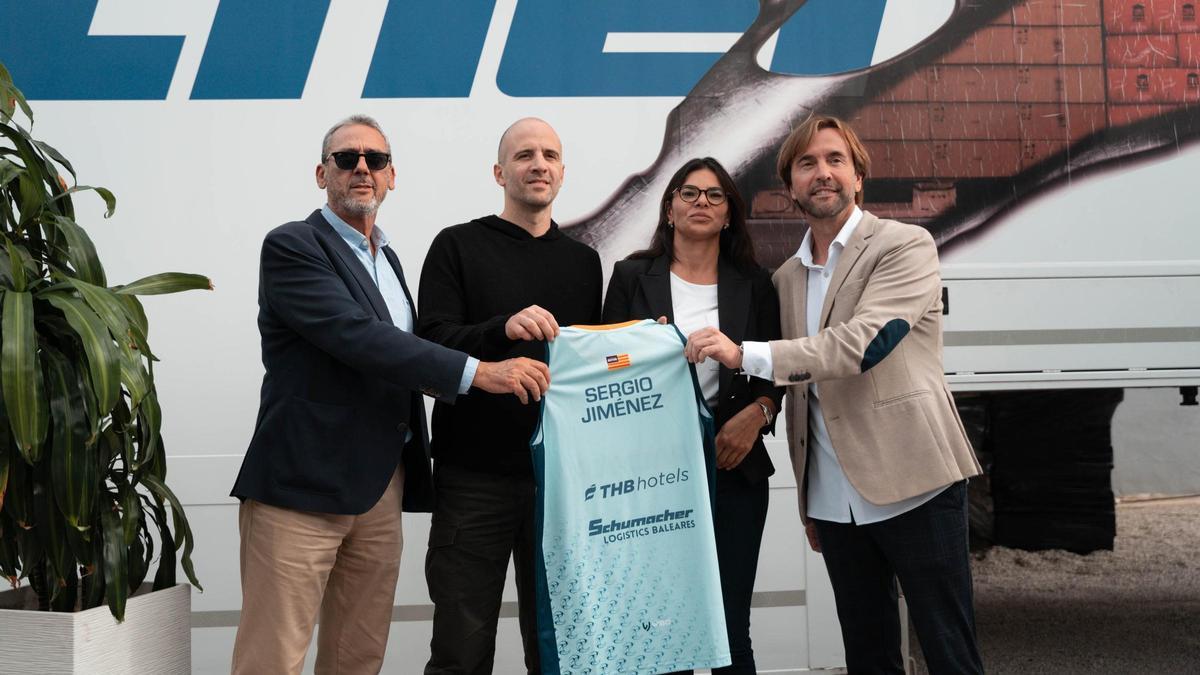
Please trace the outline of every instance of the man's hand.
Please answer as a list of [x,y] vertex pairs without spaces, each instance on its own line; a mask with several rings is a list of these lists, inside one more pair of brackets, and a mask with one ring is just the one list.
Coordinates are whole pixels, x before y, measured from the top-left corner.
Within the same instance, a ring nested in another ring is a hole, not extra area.
[[750,451],[760,434],[760,430],[766,422],[761,409],[757,403],[751,403],[732,417],[721,427],[716,436],[716,460],[718,469],[732,469],[738,466]]
[[714,358],[722,364],[731,369],[741,368],[742,358],[741,350],[718,329],[710,326],[698,330],[689,335],[685,350],[685,355],[689,362],[700,363],[706,358]]
[[536,305],[532,305],[511,316],[505,324],[505,334],[511,340],[525,340],[530,341],[539,340],[552,341],[559,333],[559,326],[554,316],[548,311]]
[[528,403],[530,398],[538,402],[549,387],[550,375],[547,365],[539,361],[523,357],[518,357],[499,362],[480,362],[471,385],[488,392],[501,394],[512,393],[524,404]]
[[810,522],[805,527],[805,531],[808,542],[813,551],[820,554],[822,551],[816,527],[814,523]]

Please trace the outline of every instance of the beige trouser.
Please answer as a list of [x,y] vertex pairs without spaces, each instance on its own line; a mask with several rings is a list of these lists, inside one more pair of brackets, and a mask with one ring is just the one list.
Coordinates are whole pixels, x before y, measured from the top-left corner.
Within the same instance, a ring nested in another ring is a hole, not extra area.
[[388,636],[402,546],[401,511],[403,475],[401,466],[378,502],[366,513],[356,516],[306,512],[270,506],[247,498],[240,506],[239,525],[241,544],[240,561],[243,603],[233,654],[232,673],[260,675],[301,672],[319,609],[320,624],[315,672],[319,674],[378,673],[382,666]]

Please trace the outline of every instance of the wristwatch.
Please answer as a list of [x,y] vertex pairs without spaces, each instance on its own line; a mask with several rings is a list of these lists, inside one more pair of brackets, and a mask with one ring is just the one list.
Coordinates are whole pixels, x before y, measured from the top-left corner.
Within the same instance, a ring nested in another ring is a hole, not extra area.
[[774,418],[774,414],[773,414],[768,406],[760,401],[755,401],[760,408],[766,420],[764,427],[772,424]]

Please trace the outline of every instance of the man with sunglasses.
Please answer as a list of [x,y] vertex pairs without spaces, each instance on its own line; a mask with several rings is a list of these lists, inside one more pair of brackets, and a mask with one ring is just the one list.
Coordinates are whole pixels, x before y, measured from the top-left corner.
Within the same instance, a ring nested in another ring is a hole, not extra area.
[[[528,118],[514,123],[501,137],[493,176],[504,192],[503,212],[444,229],[431,244],[421,273],[419,335],[479,358],[545,357],[545,342],[557,336],[559,325],[599,323],[602,276],[598,253],[561,233],[550,212],[563,178],[562,146],[555,131],[543,120]],[[432,424],[436,498],[426,563],[426,577],[435,607],[431,654],[425,673],[491,673],[496,631],[509,557],[514,557],[520,625],[528,673],[540,672],[534,613],[534,482],[530,441],[538,416],[538,407],[496,396],[472,395],[452,406],[440,401],[434,407]]]
[[355,115],[336,124],[325,136],[315,182],[327,192],[327,204],[302,221],[285,224],[266,235],[261,257],[258,319],[265,370],[258,421],[232,494],[242,500],[239,513],[243,607],[233,655],[233,673],[300,673],[319,611],[320,615],[316,672],[379,672],[383,662],[402,547],[401,511],[429,511],[432,506],[432,481],[422,393],[449,403],[473,387],[496,395],[513,394],[522,401],[538,400],[549,384],[546,365],[526,357],[486,363],[412,335],[415,315],[399,262],[376,220],[377,209],[396,181],[386,137],[374,119]]

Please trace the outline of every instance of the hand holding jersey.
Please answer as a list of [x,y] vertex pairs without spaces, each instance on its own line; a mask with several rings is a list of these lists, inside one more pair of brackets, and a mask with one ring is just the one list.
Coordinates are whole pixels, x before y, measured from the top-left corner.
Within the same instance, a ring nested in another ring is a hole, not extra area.
[[685,349],[685,355],[690,363],[699,363],[708,358],[713,358],[730,369],[737,369],[741,367],[741,349],[735,344],[717,328],[710,326],[693,332],[688,337]]
[[539,340],[552,341],[559,333],[559,324],[551,312],[535,304],[533,304],[512,315],[505,323],[505,334],[509,339],[516,340],[535,341]]
[[544,363],[524,357],[516,357],[496,363],[480,362],[471,385],[493,394],[513,394],[524,404],[528,404],[531,397],[534,402],[538,402],[548,389],[550,381],[549,370]]

